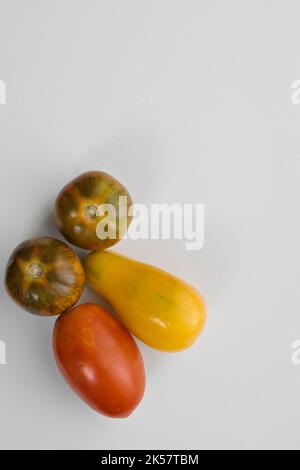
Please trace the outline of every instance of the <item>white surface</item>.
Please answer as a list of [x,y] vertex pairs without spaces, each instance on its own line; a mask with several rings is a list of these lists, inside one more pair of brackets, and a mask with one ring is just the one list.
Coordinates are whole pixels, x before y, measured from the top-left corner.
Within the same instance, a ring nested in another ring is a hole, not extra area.
[[[206,240],[203,252],[187,253],[182,242],[125,241],[116,248],[127,255],[158,265],[194,283],[203,293],[207,301],[209,318],[205,333],[192,349],[177,355],[161,354],[141,345],[147,370],[148,384],[144,402],[130,419],[123,421],[109,420],[91,411],[73,394],[58,373],[51,354],[51,332],[54,319],[40,319],[22,312],[1,289],[0,339],[7,343],[7,365],[0,368],[0,447],[5,449],[22,448],[78,449],[193,448],[201,449],[236,448],[299,448],[300,402],[300,368],[291,364],[291,342],[300,338],[299,179],[300,107],[291,103],[291,83],[300,77],[299,52],[299,26],[300,4],[297,0],[193,0],[0,0],[0,79],[7,83],[7,105],[0,105],[1,213],[1,277],[10,251],[20,242],[35,235],[58,234],[50,216],[54,197],[65,183],[88,168],[108,171],[125,183],[137,202],[190,202],[206,204]],[[85,300],[96,299],[87,291]]]

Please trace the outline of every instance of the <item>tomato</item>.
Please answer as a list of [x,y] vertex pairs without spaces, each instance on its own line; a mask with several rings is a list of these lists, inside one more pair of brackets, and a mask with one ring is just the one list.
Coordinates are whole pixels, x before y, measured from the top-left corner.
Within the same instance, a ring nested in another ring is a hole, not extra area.
[[84,264],[88,283],[95,291],[108,300],[115,310],[121,320],[131,333],[150,346],[159,350],[172,352],[185,349],[192,345],[204,328],[206,317],[206,310],[204,301],[200,293],[187,283],[171,275],[152,266],[138,262],[112,252],[105,251],[89,253]]
[[[132,200],[128,192],[124,186],[114,178],[106,173],[96,171],[92,171],[81,175],[65,186],[57,197],[55,208],[55,214],[57,223],[60,230],[65,238],[74,245],[87,250],[99,250],[107,248],[117,243],[126,233],[126,229],[131,222],[131,218],[128,213],[128,209],[132,204]],[[113,218],[109,218],[107,212],[99,213],[98,208],[105,204],[109,204],[114,208]],[[121,197],[126,198],[127,204],[127,208],[124,212],[120,211],[119,202]],[[99,238],[97,231],[97,227],[100,221],[105,225],[103,232],[103,237]]]
[[44,316],[56,315],[61,313],[75,305],[80,298],[84,289],[85,281],[85,275],[81,262],[75,253],[64,243],[56,239],[44,237],[29,240],[24,242],[15,249],[9,260],[6,271],[6,287],[9,294],[15,302],[31,313]]
[[142,357],[134,340],[120,322],[99,306],[94,304],[85,304],[76,307],[60,316],[56,322],[53,337],[53,348],[58,367],[69,384],[85,402],[98,412],[110,417],[123,418],[129,416],[140,402],[144,394],[145,382],[145,375]]

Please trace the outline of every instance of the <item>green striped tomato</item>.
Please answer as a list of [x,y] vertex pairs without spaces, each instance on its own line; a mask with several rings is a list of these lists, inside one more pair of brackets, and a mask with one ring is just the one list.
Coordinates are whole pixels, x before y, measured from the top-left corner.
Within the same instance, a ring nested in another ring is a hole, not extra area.
[[[128,209],[132,204],[132,200],[127,190],[121,183],[111,176],[105,173],[97,171],[91,171],[81,175],[66,185],[58,195],[55,206],[55,214],[57,223],[60,230],[63,235],[70,243],[83,249],[92,250],[100,250],[108,248],[116,244],[122,237],[119,227],[128,227],[131,221],[127,209],[124,214],[120,213],[119,208],[120,197],[126,197]],[[115,235],[112,237],[100,238],[97,229],[99,222],[107,220],[107,233],[113,225]],[[108,204],[112,206],[116,216],[114,220],[110,220],[105,213],[99,213],[99,207]]]
[[53,238],[43,237],[29,240],[24,242],[15,249],[9,260],[6,271],[6,287],[9,294],[14,301],[28,311],[34,314],[44,316],[57,315],[67,310],[76,304],[80,298],[85,286],[85,276],[83,268],[79,259],[75,253],[64,243]]

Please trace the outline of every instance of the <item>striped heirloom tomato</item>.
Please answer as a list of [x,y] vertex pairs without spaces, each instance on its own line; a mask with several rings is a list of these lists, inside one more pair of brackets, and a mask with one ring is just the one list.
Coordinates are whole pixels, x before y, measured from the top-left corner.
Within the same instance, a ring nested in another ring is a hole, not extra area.
[[[128,210],[132,204],[132,200],[128,192],[124,186],[114,178],[106,173],[96,171],[92,171],[81,175],[65,186],[57,197],[55,208],[55,215],[58,226],[63,235],[70,243],[83,249],[92,250],[101,250],[114,245],[124,236],[131,221]],[[97,230],[99,223],[103,223],[103,235],[101,238]],[[124,213],[120,208],[120,198],[122,197],[126,205]],[[107,208],[108,204],[113,210],[110,214]]]
[[6,271],[6,287],[9,294],[15,302],[31,313],[43,316],[57,315],[67,310],[76,304],[80,298],[85,286],[85,276],[83,268],[79,259],[75,253],[64,243],[58,240],[47,237],[42,237],[26,241],[17,247],[10,257]]

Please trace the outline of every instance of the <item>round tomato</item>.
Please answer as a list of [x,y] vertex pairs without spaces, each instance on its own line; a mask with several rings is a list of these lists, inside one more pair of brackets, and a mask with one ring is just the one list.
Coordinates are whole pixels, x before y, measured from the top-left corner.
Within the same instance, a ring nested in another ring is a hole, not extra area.
[[58,226],[63,235],[70,243],[83,249],[92,250],[100,250],[105,249],[114,245],[124,236],[131,221],[128,210],[132,204],[132,200],[128,192],[124,186],[114,178],[106,173],[96,171],[92,171],[81,175],[65,186],[57,197],[55,208],[55,215]]
[[85,304],[74,308],[60,316],[57,320],[54,328],[53,343],[54,354],[59,368],[65,378],[74,391],[89,405],[98,412],[110,417],[123,418],[129,416],[140,402],[144,394],[145,382],[145,375],[143,361],[136,343],[122,324],[98,305],[92,304]]
[[64,243],[56,239],[44,237],[29,240],[24,242],[15,249],[10,258],[7,266],[6,275],[6,287],[9,294],[15,302],[31,313],[44,316],[57,315],[74,306],[80,298],[83,291],[85,283],[85,275],[81,262],[75,253]]

